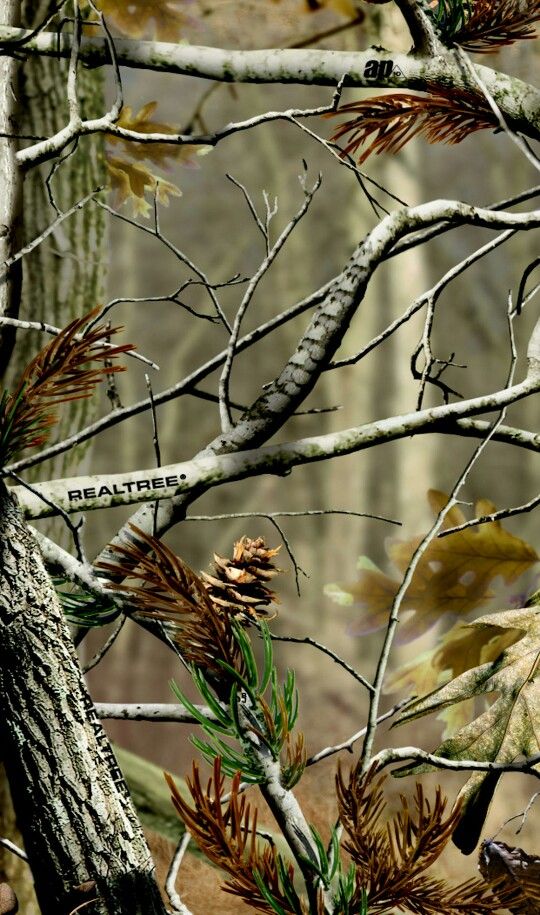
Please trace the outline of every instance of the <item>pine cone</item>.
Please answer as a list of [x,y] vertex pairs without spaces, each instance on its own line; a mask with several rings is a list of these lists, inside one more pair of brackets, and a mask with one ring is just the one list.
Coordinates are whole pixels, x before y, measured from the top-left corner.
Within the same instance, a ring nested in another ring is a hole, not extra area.
[[255,620],[262,618],[271,619],[277,616],[276,612],[268,613],[264,608],[279,601],[275,593],[267,587],[267,583],[282,570],[275,567],[272,560],[282,547],[271,549],[267,547],[263,538],[251,539],[243,536],[235,545],[232,559],[222,557],[214,553],[214,574],[201,573],[201,577],[212,601],[219,607],[226,609],[236,619],[249,618]]

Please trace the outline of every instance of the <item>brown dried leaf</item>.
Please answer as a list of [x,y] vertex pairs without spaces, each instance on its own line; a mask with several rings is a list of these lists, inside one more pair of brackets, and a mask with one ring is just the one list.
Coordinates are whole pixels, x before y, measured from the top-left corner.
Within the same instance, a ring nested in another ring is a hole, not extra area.
[[[412,611],[410,617],[401,621],[399,639],[405,642],[420,636],[447,614],[461,617],[485,605],[493,596],[492,585],[499,576],[507,584],[512,583],[540,558],[534,548],[505,529],[500,522],[490,522],[432,541],[422,557],[402,603],[402,611]],[[352,634],[359,635],[387,624],[389,610],[402,580],[391,578],[377,570],[362,568],[357,583],[328,585],[325,592],[337,602],[362,608],[364,612],[361,620],[351,626]],[[407,540],[389,540],[386,553],[401,575],[406,571],[412,555],[423,537],[418,536]],[[455,505],[447,515],[443,529],[458,526],[466,520],[462,511]],[[430,490],[428,498],[434,513],[438,513],[449,498],[442,492]],[[492,513],[494,506],[482,498],[475,507],[477,517]]]
[[442,142],[456,145],[473,132],[483,129],[498,128],[498,121],[485,99],[475,93],[455,88],[442,90],[440,87],[423,96],[407,93],[381,95],[341,106],[338,111],[330,113],[324,117],[340,116],[344,113],[353,113],[359,116],[348,120],[333,132],[331,139],[336,142],[349,135],[342,154],[354,154],[373,136],[372,141],[359,158],[359,163],[363,162],[373,153],[397,153],[415,136],[421,136],[430,143]]
[[176,42],[180,39],[186,25],[192,21],[190,17],[186,15],[185,10],[188,4],[185,0],[95,0],[97,8],[103,13],[108,24],[112,25],[125,35],[137,40],[147,35],[155,40]]
[[182,192],[176,185],[156,175],[144,164],[115,157],[108,156],[106,162],[110,178],[110,186],[115,196],[115,206],[121,207],[128,199],[131,203],[133,215],[149,216],[152,209],[151,205],[145,198],[145,192],[154,192],[159,203],[168,206],[170,195],[181,196]]
[[[142,160],[146,160],[165,169],[174,161],[188,168],[198,168],[197,158],[210,152],[210,147],[197,145],[142,142],[134,141],[109,134],[107,140],[106,164],[110,175],[111,187],[116,197],[115,205],[120,206],[130,199],[134,215],[148,216],[152,206],[145,200],[145,194],[152,193],[156,195],[158,202],[166,206],[169,202],[169,196],[181,196],[181,191],[175,184],[156,174]],[[116,126],[141,134],[158,134],[174,136],[178,134],[177,128],[170,124],[152,119],[157,107],[157,102],[153,101],[146,103],[135,115],[129,106],[123,107]],[[120,147],[119,153],[113,153],[114,147]]]
[[[168,160],[181,162],[185,166],[194,168],[198,167],[197,158],[209,152],[209,147],[193,144],[148,143],[126,140],[113,134],[109,134],[106,141],[111,145],[120,145],[126,155],[139,160],[145,159],[162,166],[168,166]],[[169,123],[152,119],[158,104],[154,101],[149,101],[134,115],[130,106],[124,106],[116,123],[118,127],[135,132],[145,134],[161,134],[174,136],[179,133],[177,127]]]
[[540,915],[540,857],[528,854],[522,849],[518,847],[512,847],[500,841],[487,840],[482,843],[479,858],[479,870],[488,884],[497,884],[497,889],[504,888],[512,894],[513,898],[508,904],[509,911],[515,915]]

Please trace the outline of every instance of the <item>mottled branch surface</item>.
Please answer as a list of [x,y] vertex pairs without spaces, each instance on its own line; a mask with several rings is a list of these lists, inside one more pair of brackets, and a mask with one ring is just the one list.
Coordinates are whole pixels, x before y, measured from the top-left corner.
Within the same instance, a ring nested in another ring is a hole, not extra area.
[[[337,85],[344,76],[348,86],[408,88],[425,89],[434,84],[452,85],[458,88],[470,88],[470,81],[459,60],[452,52],[430,56],[414,56],[373,48],[355,52],[312,49],[288,49],[234,50],[185,44],[115,39],[115,53],[120,66],[165,72],[225,82],[244,83],[290,83],[300,85]],[[505,116],[513,122],[515,127],[527,134],[538,137],[540,128],[540,93],[535,87],[505,73],[480,65],[475,65],[475,70]],[[65,33],[44,32],[25,42],[25,52],[41,56],[68,57],[71,49],[71,37]],[[98,37],[82,39],[79,58],[91,68],[111,64],[106,42]],[[374,79],[365,76],[366,63],[373,60],[392,60],[393,66],[390,75]],[[29,35],[23,31],[2,25],[0,29],[0,41],[7,43]]]
[[[17,817],[21,826],[42,915],[65,915],[78,905],[96,898],[85,910],[93,915],[164,915],[165,910],[153,875],[153,864],[125,784],[83,682],[67,625],[36,545],[13,501],[3,486],[0,492],[0,741]],[[78,887],[89,883],[90,888],[85,895]]]

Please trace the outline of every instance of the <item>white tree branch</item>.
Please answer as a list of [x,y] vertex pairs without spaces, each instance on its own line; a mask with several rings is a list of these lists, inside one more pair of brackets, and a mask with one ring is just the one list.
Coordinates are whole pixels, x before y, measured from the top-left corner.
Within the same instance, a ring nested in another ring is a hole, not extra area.
[[[70,513],[171,498],[195,490],[199,492],[218,485],[265,473],[282,475],[295,466],[353,453],[378,444],[429,431],[447,431],[456,420],[500,409],[540,390],[540,373],[537,362],[531,359],[534,369],[524,381],[508,388],[488,395],[385,419],[359,427],[297,441],[230,453],[197,457],[189,461],[140,471],[100,476],[85,476],[33,484],[32,493],[23,487],[12,487],[26,518],[48,517],[56,513],[51,503]],[[50,504],[40,501],[40,492]]]
[[[399,53],[382,52],[376,48],[355,52],[309,49],[267,49],[247,51],[156,42],[115,39],[115,59],[120,66],[174,73],[219,81],[241,83],[287,83],[336,86],[344,76],[347,86],[426,89],[429,84],[443,84],[476,89],[451,52],[435,56],[415,57]],[[476,72],[503,114],[513,122],[513,127],[531,136],[538,136],[540,129],[540,92],[534,87],[506,74],[481,65],[475,65]],[[0,41],[8,51],[10,43],[26,39],[25,53],[47,56],[70,57],[72,40],[70,35],[45,32],[33,36],[25,30],[1,26]],[[97,38],[82,38],[78,54],[79,60],[92,67],[111,64],[111,59],[106,40]],[[373,60],[391,61],[393,66],[391,74],[375,79],[365,76],[366,63]]]
[[436,768],[450,771],[463,772],[477,771],[482,772],[514,772],[527,773],[540,779],[540,753],[522,760],[508,763],[502,763],[487,761],[465,760],[457,760],[445,758],[412,746],[385,749],[372,757],[372,764],[381,769],[396,762],[413,761],[431,765]]

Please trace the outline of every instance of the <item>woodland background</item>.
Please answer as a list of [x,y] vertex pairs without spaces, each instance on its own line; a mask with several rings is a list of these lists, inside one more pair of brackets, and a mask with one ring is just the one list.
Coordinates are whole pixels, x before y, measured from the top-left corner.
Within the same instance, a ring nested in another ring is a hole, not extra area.
[[[365,553],[386,571],[385,538],[424,532],[431,517],[425,494],[431,487],[447,491],[471,450],[471,441],[428,436],[388,444],[331,462],[299,468],[288,478],[263,477],[212,490],[196,503],[196,514],[337,508],[382,514],[402,520],[402,530],[374,520],[340,516],[282,519],[298,563],[308,572],[298,597],[290,562],[282,549],[279,564],[290,571],[277,582],[282,602],[275,632],[316,637],[369,676],[378,655],[380,633],[359,639],[348,631],[362,611],[336,605],[323,592],[329,582],[354,580],[357,558]],[[260,256],[260,243],[240,193],[224,176],[229,172],[257,197],[263,189],[278,197],[283,222],[301,200],[297,177],[306,158],[311,173],[323,172],[323,189],[263,284],[245,324],[246,330],[273,314],[275,301],[284,307],[319,286],[338,271],[374,218],[352,175],[291,125],[275,123],[233,136],[199,161],[196,169],[173,165],[167,175],[184,193],[160,211],[163,232],[215,278],[251,274]],[[453,283],[443,296],[433,337],[442,357],[451,349],[468,370],[450,369],[447,380],[465,396],[500,386],[508,368],[506,299],[534,254],[530,233],[522,234]],[[396,156],[372,157],[365,170],[411,205],[442,196],[482,203],[512,195],[533,182],[530,166],[506,137],[481,131],[455,148],[414,141]],[[417,397],[408,362],[421,331],[421,318],[408,324],[359,366],[326,373],[309,405],[316,407],[343,406],[339,411],[296,418],[293,435],[304,436],[332,431],[412,409]],[[192,5],[185,37],[193,43],[246,48],[285,46],[345,20],[331,8],[307,15],[300,0],[214,0]],[[380,268],[346,341],[352,354],[490,233],[465,228]],[[345,739],[364,722],[365,697],[346,674],[308,646],[279,645],[276,654],[282,668],[295,667],[300,694],[300,727],[307,736],[308,753]],[[155,392],[166,387],[225,344],[219,327],[191,321],[189,334],[178,332],[178,306],[168,303],[127,303],[115,306],[114,324],[126,324],[125,337],[162,366],[152,381]],[[169,681],[173,676],[192,697],[191,688],[171,653],[128,621],[111,652],[87,680],[95,701],[171,701]],[[158,296],[175,288],[182,280],[176,260],[154,239],[116,218],[107,225],[110,260],[102,281],[102,298]],[[465,499],[489,498],[499,507],[527,502],[536,492],[535,454],[492,442],[471,475]],[[204,105],[203,116],[209,127],[271,109],[325,104],[329,91],[302,87],[216,85]],[[156,119],[180,126],[188,121],[210,83],[126,69],[123,74],[126,102],[135,112],[152,99],[159,101]],[[275,546],[279,535],[264,519],[186,523],[166,540],[194,569],[206,569],[214,551],[226,556],[240,535],[263,535]],[[218,431],[217,409],[191,397],[158,408],[162,463],[187,459]],[[194,755],[185,725],[114,722],[106,725],[114,742],[179,775],[185,774]],[[151,418],[147,413],[101,436],[81,465],[96,473],[150,467],[154,461]],[[253,354],[237,357],[231,395],[248,403],[291,351],[303,318],[278,332]],[[326,47],[356,49],[376,44],[407,49],[409,42],[397,13],[371,6],[363,23],[325,42]],[[196,913],[238,911],[242,904],[219,893],[219,875],[194,855],[182,870],[184,902]],[[307,814],[320,829],[332,821],[334,758],[308,771],[297,790]],[[522,810],[536,786],[532,780],[508,777],[489,818],[486,834],[494,833],[506,817]],[[491,59],[490,65],[530,81],[538,62],[538,43],[523,42]],[[123,508],[89,514],[84,532],[89,556],[97,554],[123,521]],[[33,258],[73,254],[85,214],[66,231],[62,229]],[[145,396],[144,372],[132,366],[117,382],[122,404]],[[509,529],[538,547],[538,519],[532,512],[505,523]],[[533,399],[512,408],[508,421],[534,430],[539,408]],[[443,862],[449,874],[465,877],[473,874],[476,862],[448,849]],[[435,629],[396,654],[400,664],[434,643]],[[440,722],[425,723],[421,744],[430,749],[439,742]],[[452,794],[462,780],[446,774],[428,777]],[[519,843],[532,852],[536,820],[531,816]],[[532,314],[520,322],[517,342],[524,350],[532,325]],[[102,630],[86,639],[83,650],[88,659],[104,639]],[[510,606],[517,594],[501,588],[491,606]],[[76,258],[72,265],[72,284],[81,293],[81,270]],[[192,291],[189,303],[205,309],[202,292]],[[332,125],[323,121],[314,127],[327,137]],[[48,62],[36,61],[33,65],[46,77]],[[410,743],[406,727],[398,734],[401,743]],[[350,90],[345,101],[369,94]],[[41,306],[45,303],[32,302],[34,320]],[[103,265],[94,263],[94,284]],[[234,288],[223,297],[234,305]],[[55,473],[40,467],[39,479]],[[394,736],[381,728],[387,746]],[[510,826],[501,838],[513,842]]]

